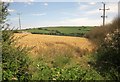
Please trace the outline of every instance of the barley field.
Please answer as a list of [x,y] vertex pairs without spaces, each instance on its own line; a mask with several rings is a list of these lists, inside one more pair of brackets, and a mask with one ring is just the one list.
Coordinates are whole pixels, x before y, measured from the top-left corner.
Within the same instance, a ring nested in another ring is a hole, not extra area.
[[15,33],[15,37],[18,37],[16,38],[20,37],[19,41],[18,39],[18,44],[24,46],[28,47],[32,47],[33,48],[32,51],[35,55],[36,54],[44,52],[49,49],[49,50],[53,50],[57,51],[58,50],[62,52],[66,50],[64,49],[70,49],[68,48],[75,49],[79,52],[79,49],[82,50],[92,51],[93,47],[93,46],[88,39],[84,38],[77,37],[63,36],[46,35],[34,34],[19,33]]

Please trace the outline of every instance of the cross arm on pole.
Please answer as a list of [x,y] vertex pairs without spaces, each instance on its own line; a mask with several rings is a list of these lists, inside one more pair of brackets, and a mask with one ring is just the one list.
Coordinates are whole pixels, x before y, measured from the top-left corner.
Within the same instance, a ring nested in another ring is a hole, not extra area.
[[111,10],[108,8],[107,9],[105,8],[106,4],[103,2],[102,1],[103,7],[102,9],[98,9],[103,11],[103,15],[101,16],[103,19],[103,27],[105,24],[105,18],[107,18],[106,13],[105,14],[106,10]]

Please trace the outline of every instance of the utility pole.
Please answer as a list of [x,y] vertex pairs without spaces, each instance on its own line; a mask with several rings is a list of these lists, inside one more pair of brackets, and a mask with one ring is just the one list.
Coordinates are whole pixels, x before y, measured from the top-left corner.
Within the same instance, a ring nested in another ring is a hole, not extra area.
[[120,18],[120,0],[118,3],[118,18]]
[[107,9],[108,10],[111,10],[108,8],[109,9],[104,8],[106,7],[106,5],[103,1],[102,3],[103,5],[103,9],[99,9],[99,10],[103,10],[103,15],[101,16],[103,19],[103,27],[105,24],[105,18],[107,17],[105,13]]
[[21,18],[20,17],[21,13],[17,13],[17,14],[19,17],[19,27],[21,31]]

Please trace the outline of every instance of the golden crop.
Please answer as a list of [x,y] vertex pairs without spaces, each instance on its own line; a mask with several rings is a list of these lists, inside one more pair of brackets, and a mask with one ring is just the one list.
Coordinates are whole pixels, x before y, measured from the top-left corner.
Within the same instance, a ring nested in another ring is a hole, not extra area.
[[[34,34],[17,33],[16,34],[15,32],[15,37],[22,37],[22,38],[18,40],[18,45],[27,46],[29,47],[33,47],[32,52],[35,54],[46,52],[51,54],[51,52],[53,53],[60,52],[58,53],[63,53],[64,51],[69,49],[69,52],[73,50],[71,49],[77,49],[78,53],[79,51],[79,49],[84,49],[82,50],[87,49],[89,51],[91,51],[93,48],[92,44],[90,43],[88,39],[84,38],[77,37],[63,36],[46,35]],[[49,53],[48,51],[49,49]]]

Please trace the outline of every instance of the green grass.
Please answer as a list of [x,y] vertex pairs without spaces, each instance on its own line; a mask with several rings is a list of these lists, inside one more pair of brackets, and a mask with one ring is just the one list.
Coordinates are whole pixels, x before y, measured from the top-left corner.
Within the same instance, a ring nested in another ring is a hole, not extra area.
[[37,34],[42,34],[55,35],[61,35],[74,36],[83,36],[84,35],[91,30],[95,28],[93,25],[93,27],[91,26],[85,26],[87,27],[83,26],[62,26],[60,27],[46,27],[38,28],[34,28],[22,30],[23,31],[32,32],[30,33]]
[[[103,78],[96,70],[91,68],[90,66],[88,67],[81,65],[82,64],[86,64],[83,62],[87,61],[86,62],[90,59],[88,59],[90,55],[83,55],[85,56],[80,58],[81,62],[79,61],[79,65],[76,61],[78,61],[78,60],[74,60],[77,59],[72,56],[69,56],[71,55],[67,52],[64,56],[64,54],[59,54],[57,55],[56,53],[55,57],[52,57],[53,58],[53,62],[49,62],[51,61],[47,62],[49,59],[50,61],[50,56],[49,58],[47,57],[46,59],[46,56],[51,55],[49,54],[45,54],[47,55],[45,56],[39,56],[35,59],[32,58],[34,62],[33,62],[31,66],[33,74],[31,80],[104,80],[104,76]],[[51,63],[52,65],[49,64]]]
[[85,33],[93,28],[87,27],[56,27],[58,28],[54,27],[50,27],[52,28],[47,28],[45,29],[52,30],[57,30],[63,33],[69,34],[70,33]]
[[24,30],[30,32],[42,33],[49,33],[49,31],[43,30],[33,29],[29,29],[31,30]]

